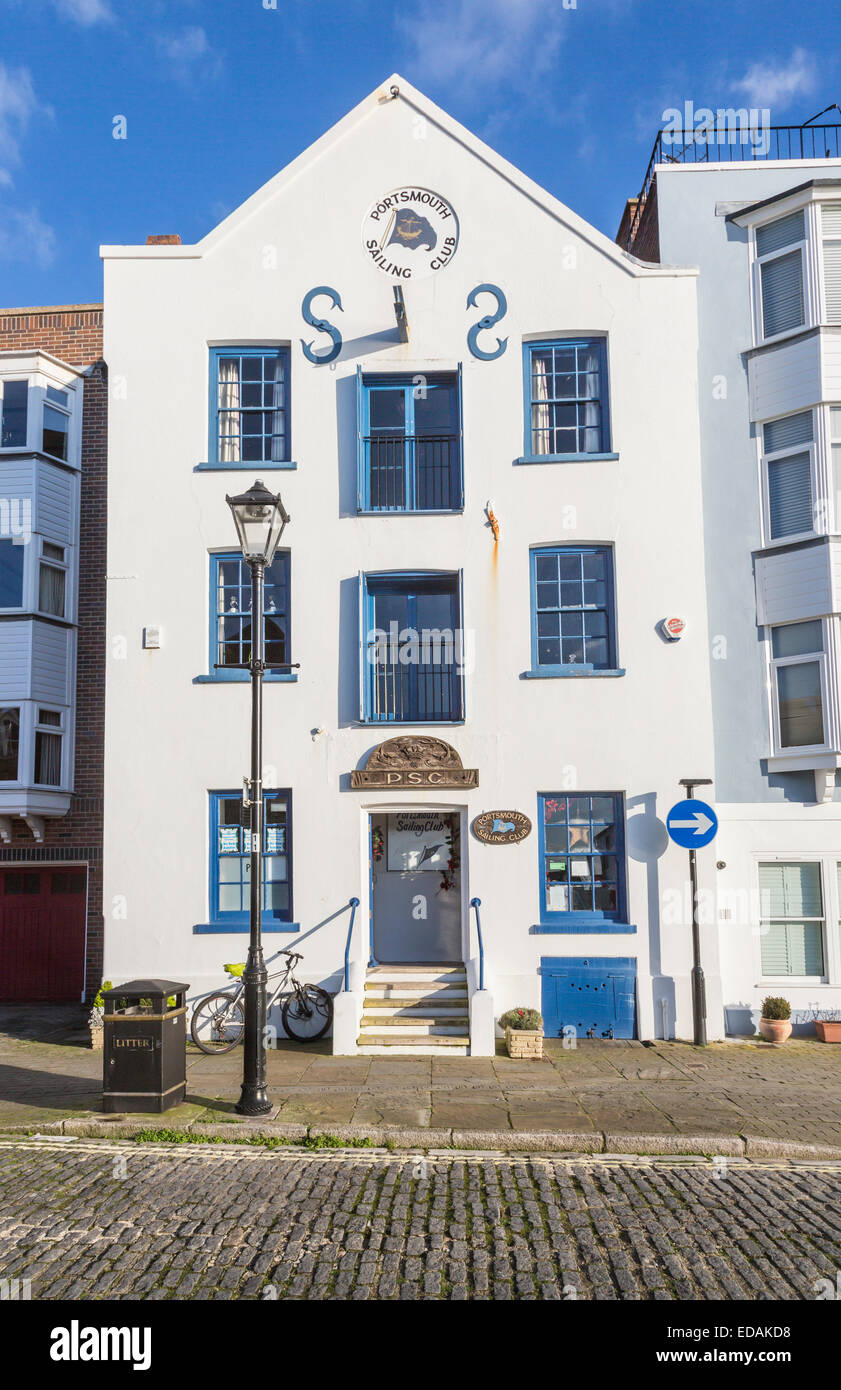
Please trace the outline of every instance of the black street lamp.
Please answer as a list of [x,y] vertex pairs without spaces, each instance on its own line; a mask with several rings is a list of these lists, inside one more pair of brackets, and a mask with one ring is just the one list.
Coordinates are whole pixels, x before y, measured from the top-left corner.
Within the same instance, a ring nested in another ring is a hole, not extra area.
[[247,962],[243,976],[244,992],[244,1053],[241,1095],[236,1107],[237,1113],[253,1116],[265,1114],[271,1109],[266,1087],[266,1004],[267,976],[262,947],[262,854],[263,832],[262,747],[262,685],[264,670],[264,574],[271,563],[289,517],[279,495],[272,494],[258,479],[246,493],[225,498],[232,512],[244,560],[250,569],[251,589],[251,651],[248,666],[251,678],[251,774],[248,784],[247,804],[250,811],[250,938]]

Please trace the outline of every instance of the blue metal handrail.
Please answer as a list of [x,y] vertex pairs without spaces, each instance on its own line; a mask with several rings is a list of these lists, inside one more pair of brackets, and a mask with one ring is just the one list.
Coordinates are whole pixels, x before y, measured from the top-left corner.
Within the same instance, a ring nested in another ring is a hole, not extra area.
[[349,900],[348,906],[351,908],[351,917],[347,936],[344,960],[344,987],[346,993],[349,988],[349,958],[351,943],[356,911],[359,905],[359,899],[354,897]]
[[477,896],[470,900],[470,906],[474,909],[476,917],[476,923],[479,951],[479,991],[484,990],[484,949],[479,910],[481,905],[481,901]]

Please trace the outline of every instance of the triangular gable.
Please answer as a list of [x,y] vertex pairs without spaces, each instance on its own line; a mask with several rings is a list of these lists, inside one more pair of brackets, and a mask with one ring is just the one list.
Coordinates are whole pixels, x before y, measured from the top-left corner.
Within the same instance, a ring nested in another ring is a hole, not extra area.
[[394,73],[194,245],[132,246],[102,246],[99,251],[104,258],[192,259],[209,255],[232,235],[238,232],[273,199],[290,189],[299,177],[362,125],[381,114],[381,108],[394,100],[405,102],[427,121],[463,147],[487,168],[514,188],[525,198],[614,264],[635,276],[695,275],[694,269],[650,265],[635,258],[549,193],[434,103],[399,74]]

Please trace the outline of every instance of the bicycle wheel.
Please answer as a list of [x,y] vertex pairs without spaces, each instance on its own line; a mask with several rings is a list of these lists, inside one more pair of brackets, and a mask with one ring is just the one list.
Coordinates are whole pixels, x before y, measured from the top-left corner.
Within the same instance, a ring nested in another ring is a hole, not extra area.
[[194,1010],[191,1021],[191,1036],[196,1045],[206,1054],[216,1054],[227,1053],[242,1041],[244,1022],[243,1010],[239,999],[233,994],[219,992],[208,997]]
[[282,1020],[285,1031],[294,1040],[304,1042],[313,1041],[323,1036],[331,1024],[333,1016],[333,999],[323,988],[308,984],[302,986],[284,999],[282,1007]]

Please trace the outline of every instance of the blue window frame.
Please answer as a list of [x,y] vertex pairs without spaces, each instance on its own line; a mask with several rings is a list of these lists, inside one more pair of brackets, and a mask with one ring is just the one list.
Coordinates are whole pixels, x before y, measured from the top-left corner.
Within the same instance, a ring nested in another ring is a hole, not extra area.
[[218,467],[251,469],[255,464],[281,466],[289,461],[289,388],[290,356],[288,348],[272,347],[233,347],[213,347],[210,352],[210,404],[209,445],[211,462]]
[[625,921],[625,869],[623,800],[620,794],[575,792],[541,794],[538,799],[539,847],[541,882],[541,922],[560,923],[559,930],[566,930],[568,924],[598,927],[599,922],[621,923]]
[[380,512],[437,511],[459,511],[463,504],[462,467],[461,372],[448,374],[363,376],[360,368],[357,373],[359,462],[359,510]]
[[535,674],[584,674],[615,669],[615,629],[612,555],[610,547],[543,547],[531,549],[532,667]]
[[459,722],[463,717],[463,689],[464,655],[462,643],[461,586],[459,573],[365,574],[361,579],[362,718],[366,722],[424,723]]
[[524,345],[524,375],[526,415],[525,452],[528,457],[560,460],[606,454],[610,447],[606,342],[603,338],[534,341]]
[[[242,792],[210,792],[210,911],[212,924],[247,928],[249,921],[250,878],[249,838],[249,810],[243,804]],[[272,923],[292,923],[291,791],[264,791],[264,815],[262,861],[262,909],[269,931]]]
[[[210,555],[210,671],[212,679],[249,679],[248,671],[242,669],[251,658],[251,599],[250,572],[239,552]],[[288,666],[290,661],[290,552],[279,551],[264,576],[265,661],[270,666]],[[291,673],[266,671],[265,679],[289,678]]]

